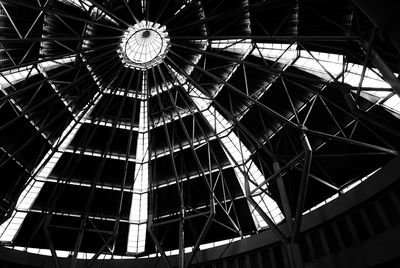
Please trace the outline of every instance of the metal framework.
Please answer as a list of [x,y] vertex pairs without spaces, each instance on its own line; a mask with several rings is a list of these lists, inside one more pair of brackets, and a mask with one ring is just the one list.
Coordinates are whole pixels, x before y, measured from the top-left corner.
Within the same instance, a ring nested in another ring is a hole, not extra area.
[[[398,78],[399,65],[388,63],[388,55],[380,55],[375,26],[366,25],[356,30],[359,12],[349,1],[326,13],[319,8],[293,1],[276,2],[239,0],[235,1],[169,1],[161,6],[157,1],[110,1],[105,4],[90,0],[4,1],[0,2],[0,114],[3,119],[0,124],[0,168],[6,178],[0,194],[0,241],[4,246],[49,249],[57,268],[61,252],[70,251],[70,267],[75,267],[81,252],[90,252],[89,267],[102,256],[127,255],[140,256],[153,254],[160,255],[168,268],[172,265],[166,253],[176,249],[179,267],[190,267],[203,243],[247,236],[270,227],[287,249],[291,268],[303,267],[299,244],[303,212],[359,180],[398,154],[400,136],[395,126],[400,115],[400,84]],[[327,35],[321,34],[308,20],[308,16],[324,25]],[[354,163],[355,172],[348,172],[350,158]],[[262,12],[271,12],[269,25]],[[44,233],[45,243],[37,238]],[[160,28],[164,35],[157,35]]]

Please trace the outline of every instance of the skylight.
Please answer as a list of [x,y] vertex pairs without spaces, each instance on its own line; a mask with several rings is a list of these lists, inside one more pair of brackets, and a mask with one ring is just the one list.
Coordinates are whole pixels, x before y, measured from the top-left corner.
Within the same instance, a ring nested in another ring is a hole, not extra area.
[[388,109],[392,110],[397,113],[400,114],[400,97],[396,94],[395,94],[383,103],[383,106],[388,108]]
[[115,24],[119,24],[116,21],[102,11],[89,0],[58,0],[58,1],[71,5],[75,6],[81,9],[86,12],[91,12],[90,15],[97,18],[102,17],[107,20]]
[[[213,48],[218,49],[235,52],[236,53],[240,55],[240,59],[244,59],[251,51],[253,47],[253,44],[250,39],[229,39],[227,40],[220,40],[216,41],[216,40],[212,41],[211,46]],[[240,64],[236,63],[235,63],[230,69],[223,79],[227,82],[230,78],[236,71]],[[213,93],[214,97],[217,95],[224,86],[224,84],[220,83],[222,84],[218,84],[215,86],[215,90]]]
[[[359,179],[379,165],[375,160],[384,155],[383,162],[390,161],[389,154],[396,155],[396,133],[390,129],[391,121],[371,126],[365,115],[379,118],[384,107],[400,119],[400,98],[370,63],[380,67],[371,48],[371,61],[360,52],[368,47],[358,38],[366,35],[364,18],[346,4],[330,11],[328,22],[317,6],[311,23],[301,4],[292,6],[288,14],[286,5],[271,8],[267,1],[178,1],[122,0],[113,1],[85,0],[25,1],[5,0],[0,9],[1,56],[0,88],[4,143],[0,148],[4,178],[1,191],[6,215],[0,225],[0,244],[10,248],[53,257],[54,263],[62,263],[96,265],[104,259],[155,257],[154,264],[162,257],[180,254],[179,258],[167,258],[180,266],[204,265],[206,252],[193,264],[199,249],[207,249],[250,236],[270,226],[280,241],[297,240],[303,230],[299,216],[320,207],[366,180]],[[296,223],[281,235],[274,228],[283,227],[284,216],[277,203],[283,206]],[[377,52],[385,48],[385,55],[396,55],[394,48],[377,39],[373,42]],[[286,206],[297,197],[299,201],[294,218]],[[317,24],[329,36],[308,35]],[[355,173],[345,174],[348,156],[356,168]],[[217,249],[227,256],[233,254],[228,247]],[[356,110],[365,107],[364,98],[371,102],[367,111]],[[369,63],[365,67],[349,61]],[[352,35],[345,35],[345,29],[352,29]],[[39,235],[44,227],[46,240]],[[353,17],[352,25],[343,17]],[[307,188],[308,177],[314,183]],[[192,253],[190,260],[182,253]]]
[[277,61],[284,64],[288,64],[292,62],[297,59],[298,55],[297,46],[296,44],[287,44],[265,43],[256,43],[255,48],[252,52],[251,54],[258,57],[262,56],[264,58],[273,61]]
[[248,54],[252,48],[253,47],[252,42],[250,39],[227,39],[225,40],[213,40],[211,43],[211,47],[214,48],[218,49],[227,50],[243,55]]
[[129,28],[125,32],[120,45],[120,56],[126,67],[141,69],[148,69],[162,62],[167,52],[170,45],[169,42],[168,32],[166,31],[166,27],[154,22],[146,21],[142,21]]
[[[29,76],[30,77],[39,74],[39,70],[36,68],[36,65],[29,65],[27,66],[13,69],[6,71],[1,72],[0,77],[0,88],[6,88],[24,80]],[[38,67],[46,71],[51,70],[61,65],[69,63],[75,61],[75,56],[69,56],[62,58],[48,61],[44,61],[37,64]]]
[[341,74],[343,70],[343,56],[337,54],[317,52],[304,50],[300,50],[300,54],[299,58],[295,61],[293,65],[298,68],[322,78],[326,80],[333,80]]
[[[337,54],[302,50],[296,46],[287,44],[256,43],[256,49],[253,50],[252,55],[263,57],[270,60],[277,61],[284,64],[291,60],[295,60],[293,66],[327,80],[332,81],[340,76],[343,76],[343,82],[357,89],[362,78],[361,95],[371,95],[377,97],[377,103],[389,110],[396,113],[400,114],[399,96],[393,93],[390,85],[382,77],[379,71],[375,68],[367,68],[362,79],[363,66],[363,65],[352,63],[348,63],[343,66],[344,60],[343,55]],[[378,90],[370,90],[375,88]],[[369,90],[362,90],[366,88]]]

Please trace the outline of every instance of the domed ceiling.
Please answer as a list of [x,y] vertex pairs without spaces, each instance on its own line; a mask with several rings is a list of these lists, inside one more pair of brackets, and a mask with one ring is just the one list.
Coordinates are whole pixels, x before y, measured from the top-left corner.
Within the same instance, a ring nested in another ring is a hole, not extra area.
[[397,155],[400,144],[399,99],[369,56],[378,54],[388,67],[398,74],[400,61],[394,48],[377,35],[373,25],[350,1],[266,1],[244,0],[205,1],[97,0],[5,0],[0,3],[0,122],[0,241],[4,246],[57,256],[72,255],[75,259],[87,252],[95,260],[99,255],[128,256],[147,256],[158,252],[172,254],[179,248],[196,252],[201,245],[246,237],[272,227],[280,236],[278,225],[287,222],[298,233],[301,223],[301,215],[343,193]]

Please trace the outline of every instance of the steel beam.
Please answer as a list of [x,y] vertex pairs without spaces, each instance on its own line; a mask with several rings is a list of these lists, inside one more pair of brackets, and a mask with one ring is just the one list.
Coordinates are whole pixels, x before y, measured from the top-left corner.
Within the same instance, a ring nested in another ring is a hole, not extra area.
[[374,1],[376,0],[352,0],[353,3],[363,12],[365,16],[369,18],[373,24],[377,27],[380,34],[386,39],[390,41],[396,46],[398,52],[400,52],[400,37],[399,33],[400,21],[400,17],[398,16],[398,12],[400,5],[398,1],[388,0]]
[[307,135],[305,133],[301,133],[301,139],[302,143],[305,153],[304,161],[303,170],[300,183],[300,187],[298,197],[296,210],[294,219],[294,223],[292,236],[291,241],[292,243],[296,242],[301,228],[302,217],[308,185],[310,169],[311,165],[312,155],[312,148],[309,142]]
[[245,196],[248,201],[260,215],[263,219],[263,220],[267,222],[268,225],[276,236],[284,243],[287,244],[290,242],[288,238],[286,236],[279,228],[270,218],[264,211],[264,210],[260,208],[258,204],[253,198],[250,194],[250,189],[248,180],[246,180],[245,185],[245,192],[246,190]]
[[363,49],[367,54],[370,53],[370,57],[372,62],[382,75],[384,80],[388,83],[389,83],[392,88],[392,89],[400,98],[400,80],[396,77],[391,69],[386,63],[384,60],[374,48],[366,41],[360,44]]
[[293,219],[291,210],[288,197],[286,190],[285,184],[284,184],[282,175],[281,173],[282,171],[278,162],[276,160],[273,164],[274,172],[279,174],[278,175],[276,179],[283,208],[283,212],[285,216],[286,221],[290,231],[292,232],[293,225]]
[[[215,215],[215,208],[213,204],[211,204],[210,209],[210,213],[204,226],[193,248],[192,252],[189,257],[189,258],[185,264],[185,268],[189,268],[196,254],[199,249],[200,245],[208,231],[209,227],[210,227]],[[212,200],[211,203],[213,203]]]
[[319,136],[323,138],[330,139],[358,146],[375,150],[389,154],[397,155],[400,153],[396,150],[387,148],[367,143],[353,140],[351,139],[344,138],[334,135],[325,133],[318,131],[308,129],[304,129],[304,133],[312,135]]
[[[179,242],[179,248],[178,263],[178,267],[181,268],[185,268],[185,253],[184,249],[185,237],[185,233],[184,229],[185,219],[186,210],[184,206],[182,203],[181,208],[179,226],[179,232],[178,236]],[[181,193],[182,195],[182,190]]]
[[356,116],[361,119],[387,131],[393,135],[400,138],[400,133],[397,129],[393,128],[393,124],[386,118],[381,117],[381,116],[369,113],[362,110],[358,108],[356,104],[356,100],[353,99],[350,93],[350,91],[343,88],[342,91],[345,100],[351,112]]
[[148,219],[148,221],[147,226],[148,224],[147,230],[152,238],[152,239],[155,244],[156,248],[160,253],[165,265],[169,268],[171,268],[171,264],[162,247],[153,230],[153,224],[152,220],[153,216],[150,212]]
[[207,36],[203,37],[195,36],[179,36],[171,37],[171,40],[220,40],[251,39],[257,41],[265,41],[282,42],[305,41],[312,41],[325,42],[340,41],[344,42],[353,41],[357,41],[361,40],[361,36],[357,35],[335,36],[312,36],[308,35],[298,36],[289,36],[281,35],[267,36],[263,35],[259,36],[252,35],[218,36]]
[[44,225],[43,224],[43,229],[45,236],[47,242],[49,246],[54,264],[56,268],[60,268],[61,267],[59,262],[57,254],[52,240],[48,227],[50,219],[49,215],[46,215],[46,219]]

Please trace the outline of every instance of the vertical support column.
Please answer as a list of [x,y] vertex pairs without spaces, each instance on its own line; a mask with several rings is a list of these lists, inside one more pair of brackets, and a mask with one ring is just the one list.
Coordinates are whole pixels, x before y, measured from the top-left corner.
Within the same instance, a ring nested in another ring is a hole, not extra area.
[[185,211],[185,208],[182,203],[181,212],[181,216],[179,224],[179,254],[178,259],[179,257],[178,263],[178,267],[181,268],[185,268],[185,261],[184,240],[185,236],[184,231]]
[[309,174],[311,165],[312,153],[312,148],[308,139],[307,135],[303,132],[300,136],[305,153],[303,169],[300,184],[300,188],[297,203],[294,219],[291,232],[292,232],[292,236],[290,241],[287,245],[287,249],[290,263],[292,268],[300,268],[304,267],[304,263],[299,246],[297,242],[300,231],[301,230],[302,214],[304,207],[305,199],[308,186]]
[[[277,178],[277,183],[280,195],[286,221],[290,231],[292,232],[293,225],[293,219],[291,210],[287,194],[285,184],[284,186],[283,178],[281,174],[279,174]],[[277,172],[281,170],[279,163],[276,160],[273,164],[274,172]]]
[[[293,234],[293,218],[292,213],[287,195],[285,186],[283,180],[283,178],[280,174],[277,178],[277,183],[278,187],[285,216],[287,224],[291,234]],[[290,267],[295,268],[301,268],[304,266],[300,250],[298,243],[294,242],[290,242],[285,244],[289,262],[290,263]],[[274,162],[273,165],[274,171],[276,172],[280,171],[280,167],[278,162]]]
[[129,229],[127,249],[127,253],[133,254],[137,254],[145,251],[145,245],[148,214],[148,201],[149,167],[149,161],[150,157],[149,148],[149,133],[148,110],[148,96],[147,71],[143,71],[142,86],[142,93],[144,97],[140,102],[139,122],[136,155],[135,172],[129,222]]
[[293,268],[303,268],[304,266],[303,258],[302,257],[300,248],[298,243],[294,243],[290,242],[292,243],[286,244],[286,247],[288,254],[290,266]]
[[305,202],[306,194],[308,186],[309,176],[311,164],[312,154],[312,148],[306,134],[302,132],[301,137],[302,144],[305,151],[305,156],[303,169],[300,184],[299,194],[298,196],[297,205],[295,213],[293,230],[291,242],[296,242],[301,229],[302,215]]

